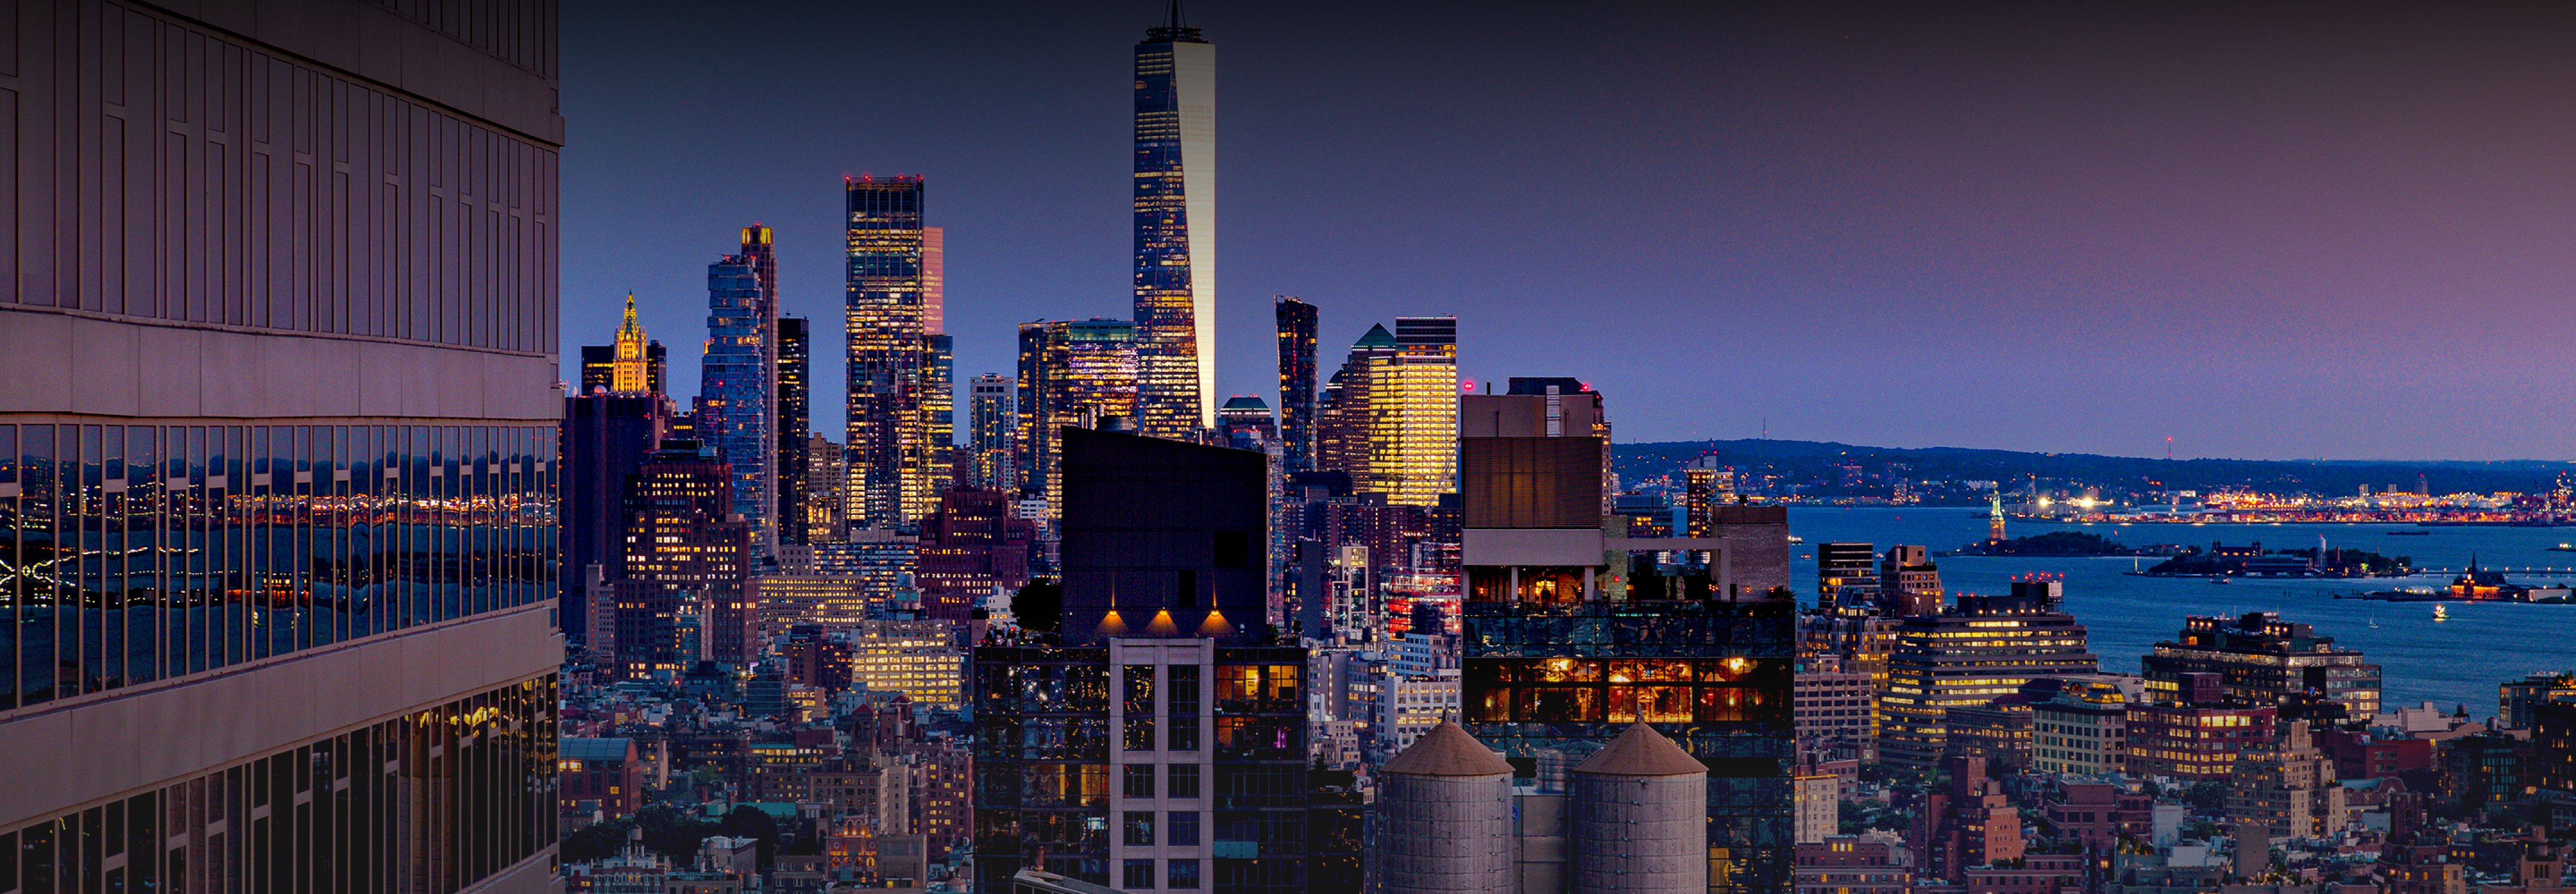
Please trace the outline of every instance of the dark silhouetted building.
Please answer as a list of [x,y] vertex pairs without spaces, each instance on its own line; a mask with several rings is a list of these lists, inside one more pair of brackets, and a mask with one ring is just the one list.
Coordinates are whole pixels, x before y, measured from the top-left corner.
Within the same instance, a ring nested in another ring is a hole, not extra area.
[[781,543],[802,544],[810,543],[809,504],[811,461],[810,379],[810,320],[800,317],[778,318],[778,358],[776,370],[777,406],[776,516],[773,528]]
[[562,439],[561,504],[563,572],[560,578],[560,623],[568,637],[589,644],[587,570],[596,564],[605,580],[612,581],[625,577],[624,498],[627,483],[661,442],[672,411],[669,398],[653,393],[597,393],[567,397]]
[[1062,566],[1064,637],[1067,644],[1095,644],[1117,635],[1185,632],[1208,636],[1228,644],[1258,642],[1265,636],[1267,499],[1267,465],[1263,454],[1134,435],[1068,427],[1063,432]]
[[1285,452],[1285,464],[1290,473],[1314,470],[1315,412],[1317,394],[1318,308],[1291,296],[1276,296],[1274,300],[1278,357],[1279,394],[1278,425]]

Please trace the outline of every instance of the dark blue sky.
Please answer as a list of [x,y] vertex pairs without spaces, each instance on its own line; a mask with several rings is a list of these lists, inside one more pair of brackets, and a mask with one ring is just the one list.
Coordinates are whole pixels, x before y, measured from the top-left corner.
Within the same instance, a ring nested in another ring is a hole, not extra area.
[[[1405,314],[1458,314],[1464,376],[1574,375],[1605,391],[1620,440],[1773,437],[2130,454],[2264,458],[2576,458],[2576,363],[2576,56],[2570,7],[2260,10],[1961,5],[1778,11],[1659,6],[1209,2],[1189,13],[1218,46],[1219,390],[1275,398],[1269,299],[1285,292],[1321,306],[1327,368],[1368,324]],[[925,174],[929,218],[948,229],[949,320],[960,376],[1010,371],[1018,321],[1129,313],[1130,51],[1160,4],[640,4],[574,0],[564,8],[564,348],[606,341],[627,289],[674,357],[674,391],[692,394],[704,321],[704,268],[753,219],[776,227],[786,311],[817,319],[815,426],[839,436],[840,175]]]

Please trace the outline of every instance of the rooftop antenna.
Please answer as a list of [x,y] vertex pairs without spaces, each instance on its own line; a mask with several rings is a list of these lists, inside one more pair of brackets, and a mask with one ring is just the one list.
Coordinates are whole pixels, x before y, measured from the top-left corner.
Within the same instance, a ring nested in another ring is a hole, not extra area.
[[1167,27],[1175,29],[1182,28],[1180,4],[1179,0],[1170,0],[1167,15]]

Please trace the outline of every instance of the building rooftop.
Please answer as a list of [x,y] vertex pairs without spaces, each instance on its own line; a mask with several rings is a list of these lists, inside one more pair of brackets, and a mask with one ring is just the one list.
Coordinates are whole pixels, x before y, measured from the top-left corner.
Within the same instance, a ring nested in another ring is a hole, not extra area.
[[1644,723],[1636,723],[1605,747],[1573,770],[1577,773],[1649,777],[1705,774],[1708,768],[1667,738]]
[[1381,773],[1423,776],[1507,776],[1513,773],[1512,766],[1452,721],[1443,720],[1380,768]]
[[628,755],[631,740],[624,738],[562,738],[559,745],[559,754],[562,758],[581,760],[624,760]]

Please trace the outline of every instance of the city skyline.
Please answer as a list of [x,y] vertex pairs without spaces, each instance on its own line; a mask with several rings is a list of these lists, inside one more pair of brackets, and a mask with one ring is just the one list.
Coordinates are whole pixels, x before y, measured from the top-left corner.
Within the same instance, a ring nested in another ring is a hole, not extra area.
[[[1636,396],[1622,441],[1770,436],[1906,446],[1974,446],[2159,456],[2170,434],[2178,457],[2539,459],[2576,452],[2576,439],[2538,425],[2572,408],[2553,374],[2532,366],[2460,360],[2446,343],[2501,357],[2545,348],[2576,257],[2549,247],[2572,228],[2576,178],[2542,150],[2565,142],[2564,99],[2540,90],[2569,63],[2533,51],[2544,12],[2430,18],[2377,10],[2313,28],[2291,15],[2196,14],[2187,22],[2112,12],[1999,11],[1975,21],[1637,11],[1508,19],[1398,10],[1357,36],[1332,32],[1335,19],[1212,4],[1187,16],[1226,48],[1227,244],[1215,395],[1275,395],[1266,298],[1299,294],[1322,309],[1320,342],[1345,345],[1375,318],[1459,314],[1462,379],[1501,379],[1559,329],[1531,311],[1570,294],[1612,318],[1707,318],[1707,338],[1643,337],[1572,375]],[[642,100],[721,88],[694,60],[742,57],[772,84],[825,84],[801,10],[759,11],[717,23],[642,11],[612,22],[579,5],[566,10],[567,106],[584,125],[567,150],[567,227],[565,345],[598,342],[632,287],[654,331],[691,332],[687,263],[745,218],[779,228],[784,312],[830,323],[833,174],[926,174],[955,239],[950,319],[960,377],[1007,370],[1017,322],[1130,313],[1131,46],[1164,10],[1135,7],[1025,11],[973,29],[991,47],[967,54],[932,38],[862,66],[928,91],[868,106],[918,123],[887,130],[809,90],[780,90],[783,133],[759,182],[721,181],[714,148],[660,138],[695,104]],[[1564,170],[1581,188],[1559,214],[1499,214],[1518,200],[1497,175]],[[1541,36],[1638,35],[1644,65],[1614,65]],[[2364,64],[2399,39],[2446,62],[2391,74]],[[683,37],[721,49],[754,35],[777,46],[757,54],[651,52]],[[1470,60],[1530,53],[1484,88],[1460,79]],[[836,404],[837,371],[817,366],[817,405]],[[2188,63],[2154,47],[2190,39]],[[893,19],[945,35],[942,18]],[[2365,393],[2373,413],[2338,410]],[[1387,59],[1397,33],[1419,43]],[[1882,360],[1855,365],[1846,342]],[[631,190],[638,175],[672,188]]]

